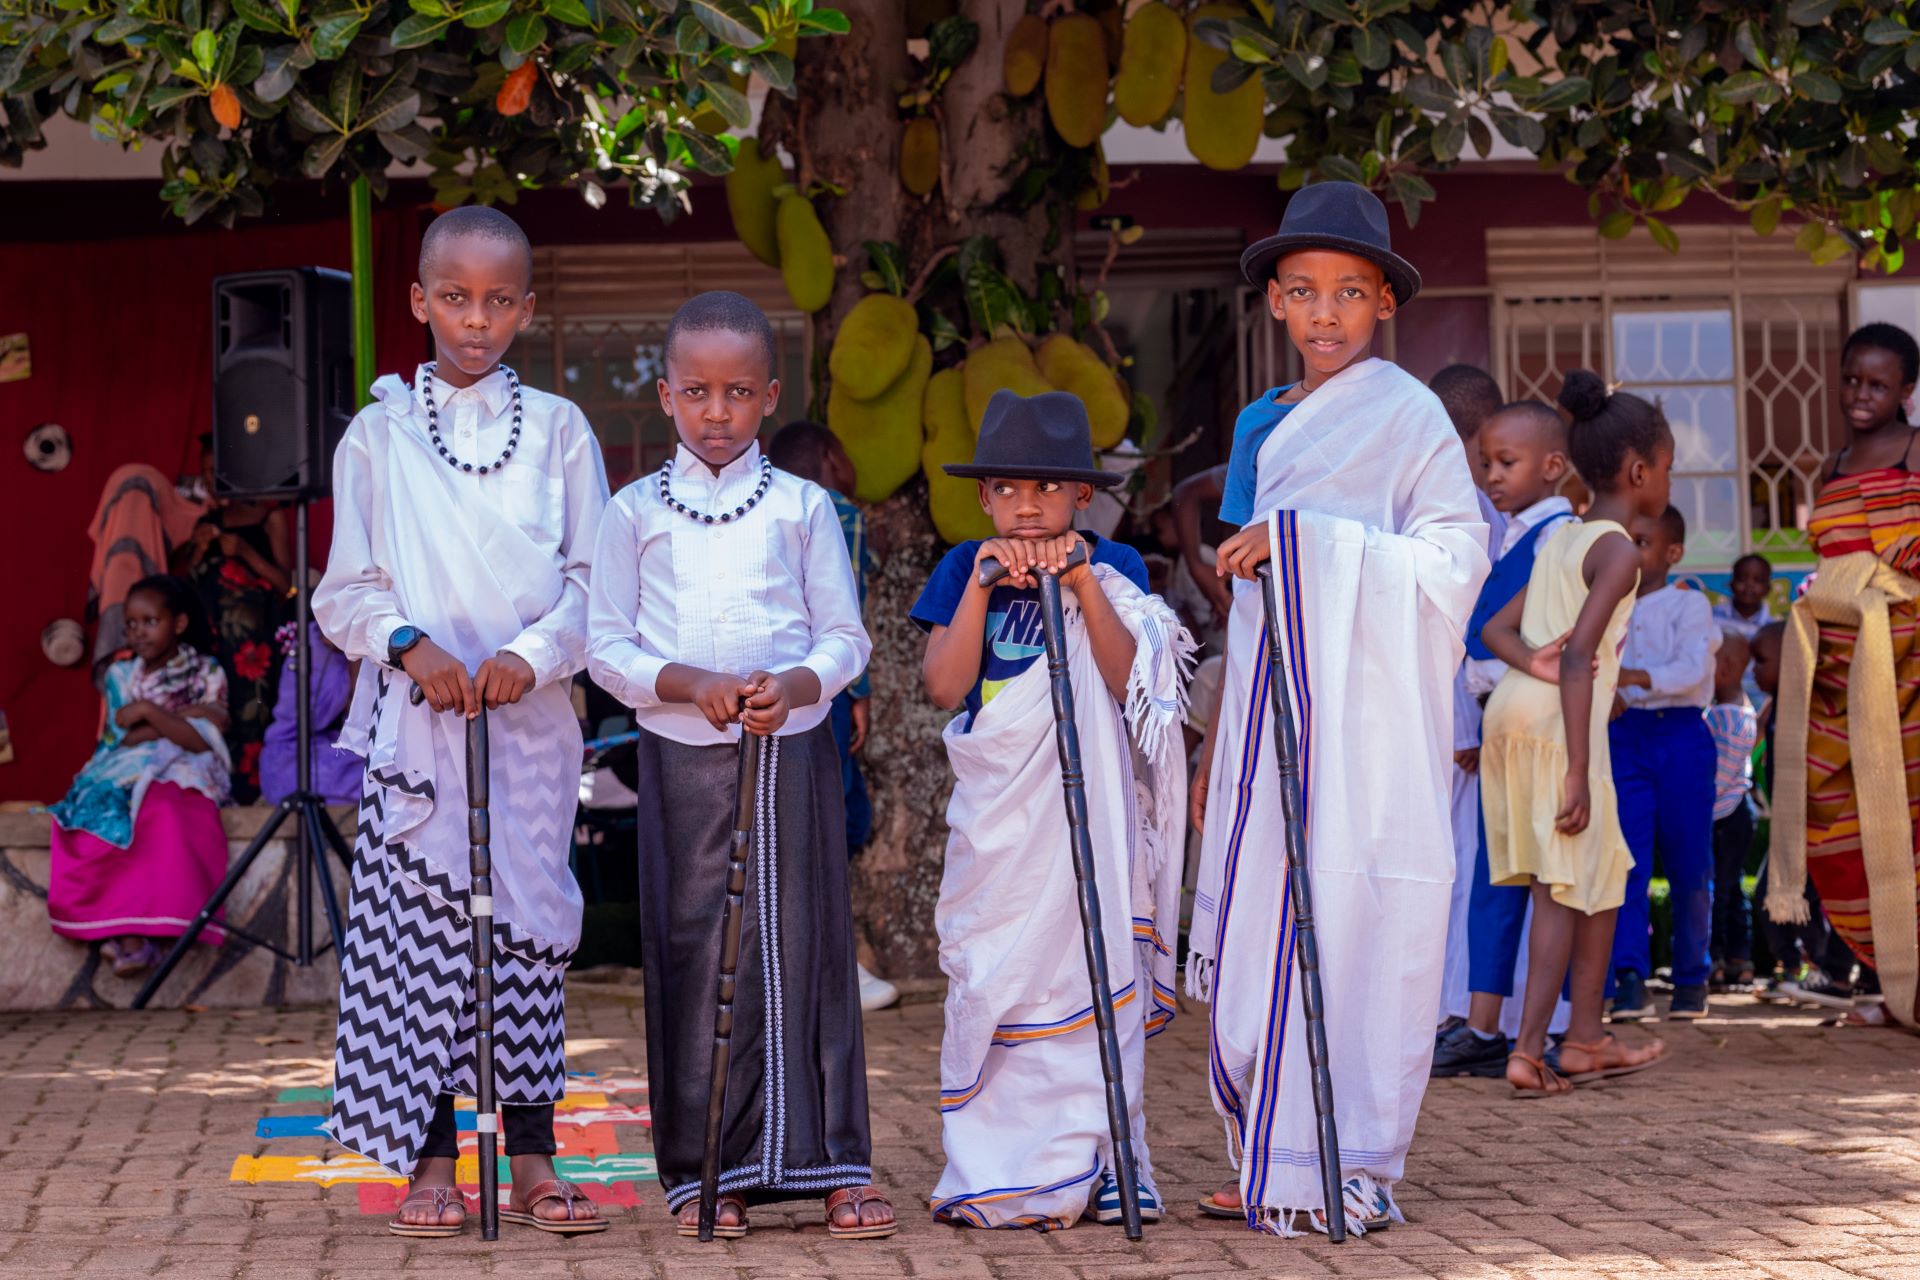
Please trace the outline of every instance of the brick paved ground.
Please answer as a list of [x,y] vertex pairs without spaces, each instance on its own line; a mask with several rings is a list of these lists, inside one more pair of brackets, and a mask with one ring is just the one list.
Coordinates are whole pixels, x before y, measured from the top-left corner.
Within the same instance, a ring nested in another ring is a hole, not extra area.
[[[1321,1239],[1281,1241],[1199,1218],[1187,1206],[1222,1176],[1217,1126],[1203,1097],[1204,1018],[1189,1015],[1153,1044],[1149,1103],[1155,1154],[1174,1215],[1131,1249],[1116,1230],[1087,1225],[1049,1236],[935,1227],[913,1203],[931,1187],[940,1160],[934,1084],[939,1007],[926,1003],[872,1017],[868,1034],[877,1164],[903,1203],[904,1231],[889,1242],[832,1243],[813,1212],[758,1209],[747,1240],[703,1246],[674,1236],[653,1183],[604,1235],[565,1243],[508,1225],[494,1246],[479,1241],[476,1221],[459,1241],[401,1241],[360,1210],[357,1188],[230,1182],[236,1156],[322,1153],[319,1138],[256,1139],[259,1117],[318,1108],[274,1101],[286,1089],[325,1085],[330,1061],[329,1011],[0,1015],[0,1277],[159,1275],[204,1280],[433,1276],[746,1278],[779,1276],[1118,1277],[1222,1274],[1501,1277],[1699,1275],[1920,1280],[1920,1043],[1895,1034],[1821,1028],[1807,1013],[1780,1014],[1745,1003],[1706,1023],[1661,1028],[1676,1052],[1664,1071],[1557,1102],[1515,1102],[1495,1082],[1445,1082],[1431,1090],[1401,1196],[1410,1223],[1336,1248]],[[576,988],[570,1066],[603,1073],[631,1072],[644,1061],[639,1002],[614,990]],[[625,1147],[644,1150],[644,1131],[627,1125]]]

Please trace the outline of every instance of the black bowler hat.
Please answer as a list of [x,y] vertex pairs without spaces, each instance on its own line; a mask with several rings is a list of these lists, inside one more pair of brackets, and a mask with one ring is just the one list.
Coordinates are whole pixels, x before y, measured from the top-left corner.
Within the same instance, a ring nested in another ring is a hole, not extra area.
[[1053,480],[1109,487],[1122,483],[1124,476],[1097,468],[1093,454],[1089,421],[1083,401],[1067,392],[1048,392],[1026,398],[1006,389],[995,392],[984,412],[972,464],[945,465],[942,470],[955,477],[981,479],[996,478]]
[[1331,181],[1308,185],[1293,195],[1286,208],[1278,232],[1249,246],[1240,258],[1243,275],[1254,288],[1264,290],[1274,275],[1276,263],[1283,255],[1301,250],[1330,249],[1363,257],[1381,267],[1399,305],[1410,301],[1422,285],[1419,273],[1410,263],[1391,250],[1387,211],[1380,199],[1364,187],[1350,182]]

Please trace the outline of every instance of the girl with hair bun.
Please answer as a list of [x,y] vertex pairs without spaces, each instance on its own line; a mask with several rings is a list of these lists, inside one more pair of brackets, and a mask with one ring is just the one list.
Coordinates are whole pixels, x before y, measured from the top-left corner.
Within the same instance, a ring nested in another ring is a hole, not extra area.
[[1878,322],[1855,331],[1843,346],[1840,403],[1849,437],[1824,475],[1807,528],[1820,559],[1817,572],[1787,618],[1776,717],[1776,758],[1766,909],[1776,923],[1807,923],[1811,912],[1804,889],[1809,873],[1831,924],[1864,964],[1877,969],[1886,1002],[1855,1017],[1916,1027],[1917,941],[1915,828],[1920,789],[1920,477],[1914,471],[1915,435],[1903,409],[1920,379],[1920,347],[1906,330]]
[[[1632,394],[1610,394],[1598,375],[1579,370],[1567,376],[1559,401],[1572,417],[1568,454],[1594,496],[1583,520],[1558,527],[1538,550],[1527,586],[1483,627],[1482,640],[1510,669],[1489,699],[1483,721],[1481,779],[1491,884],[1530,884],[1533,908],[1525,1004],[1506,1079],[1523,1096],[1564,1095],[1574,1084],[1643,1070],[1663,1056],[1661,1042],[1630,1050],[1601,1024],[1601,1006],[1618,913],[1633,860],[1620,826],[1612,780],[1607,725],[1639,573],[1639,553],[1625,526],[1636,517],[1657,517],[1668,505],[1675,442],[1658,407]],[[1571,1019],[1560,1052],[1561,1074],[1544,1062],[1547,1025],[1570,972]]]

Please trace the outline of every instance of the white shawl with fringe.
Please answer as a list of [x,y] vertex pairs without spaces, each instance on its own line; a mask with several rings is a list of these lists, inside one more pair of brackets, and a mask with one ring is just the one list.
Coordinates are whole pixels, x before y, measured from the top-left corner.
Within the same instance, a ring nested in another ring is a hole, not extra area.
[[[947,813],[951,831],[936,918],[942,967],[950,980],[941,1058],[943,1137],[948,1162],[933,1195],[935,1217],[981,1225],[1067,1226],[1079,1216],[1111,1147],[1046,662],[1037,660],[1007,685],[967,724],[964,714],[949,724],[944,736],[957,781]],[[1171,608],[1104,564],[1092,569],[1137,644],[1124,709],[1105,687],[1071,592],[1065,593],[1067,644],[1106,951],[1138,1163],[1144,1184],[1153,1185],[1143,1121],[1143,1042],[1171,1021],[1187,787],[1181,729],[1193,643]]]

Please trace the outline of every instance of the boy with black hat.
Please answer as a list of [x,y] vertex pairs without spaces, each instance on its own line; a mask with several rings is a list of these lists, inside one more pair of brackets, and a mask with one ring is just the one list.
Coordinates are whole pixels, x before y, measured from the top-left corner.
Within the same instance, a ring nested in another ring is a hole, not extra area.
[[1250,247],[1241,264],[1302,357],[1302,381],[1264,394],[1237,421],[1221,520],[1244,527],[1219,547],[1219,572],[1237,577],[1220,711],[1212,719],[1191,807],[1203,833],[1203,860],[1190,939],[1189,992],[1212,1003],[1211,1093],[1228,1128],[1241,1176],[1200,1207],[1275,1234],[1293,1234],[1302,1210],[1313,1228],[1327,1229],[1300,1001],[1294,981],[1293,904],[1274,868],[1282,864],[1280,782],[1271,754],[1267,646],[1256,567],[1271,558],[1294,708],[1348,1229],[1378,1228],[1399,1217],[1390,1188],[1401,1176],[1429,1070],[1455,861],[1449,806],[1454,675],[1463,654],[1463,629],[1488,568],[1487,532],[1464,455],[1440,401],[1413,377],[1369,353],[1376,328],[1419,290],[1419,273],[1391,249],[1384,205],[1356,184],[1323,182],[1293,196],[1278,234]]
[[[979,480],[980,500],[1000,536],[954,546],[937,567],[910,616],[930,633],[922,677],[936,705],[960,711],[943,733],[957,780],[947,814],[951,832],[936,919],[949,986],[941,1060],[943,1141],[948,1161],[932,1197],[935,1219],[977,1226],[1067,1227],[1084,1213],[1106,1223],[1122,1219],[1083,948],[1062,944],[1079,930],[1078,908],[1043,639],[1038,575],[1058,573],[1105,939],[1144,1219],[1162,1214],[1145,1141],[1142,1100],[1144,1041],[1171,1020],[1185,799],[1183,748],[1184,677],[1194,646],[1171,607],[1147,590],[1147,567],[1129,546],[1073,531],[1074,514],[1121,477],[1095,467],[1086,410],[1078,397],[1056,392],[1026,398],[1001,390],[984,413],[973,464],[946,466],[950,474]],[[995,587],[979,586],[979,568],[991,558],[1010,570]],[[1066,561],[1081,543],[1089,549],[1086,563],[1069,568]]]

